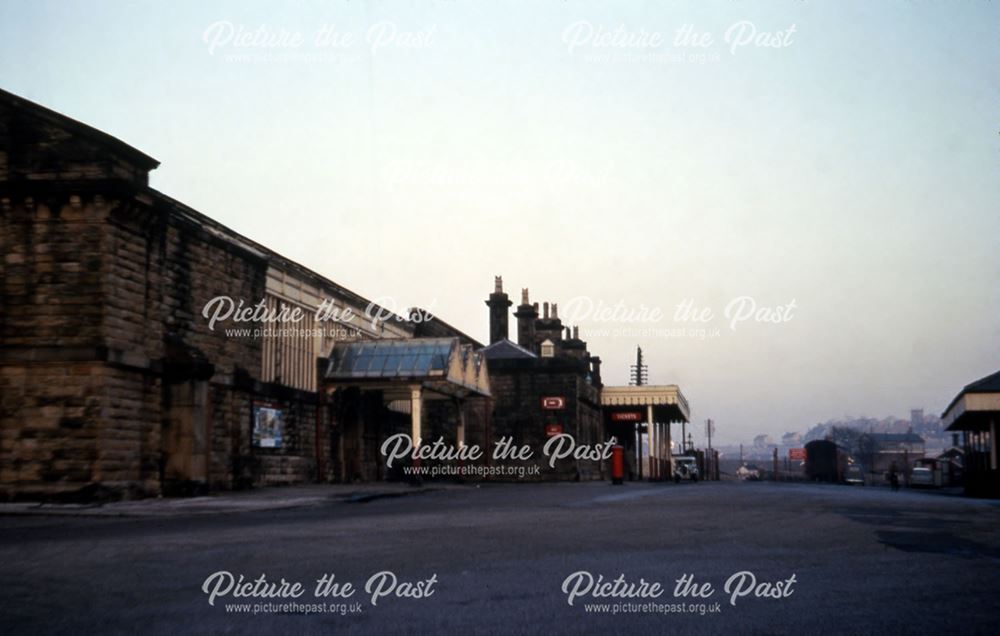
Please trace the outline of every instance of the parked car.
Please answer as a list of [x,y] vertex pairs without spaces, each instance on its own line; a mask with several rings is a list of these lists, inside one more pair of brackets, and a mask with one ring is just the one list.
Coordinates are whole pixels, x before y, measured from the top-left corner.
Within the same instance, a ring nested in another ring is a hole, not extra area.
[[760,479],[760,470],[753,464],[743,464],[736,472],[737,477],[742,480],[755,481]]
[[857,465],[850,465],[845,469],[844,478],[844,483],[852,485],[859,485],[864,486],[865,482],[864,473],[861,467]]
[[696,458],[688,456],[674,456],[674,473],[673,475],[675,483],[687,478],[693,482],[697,482],[699,478],[699,473]]
[[914,467],[909,478],[909,483],[910,487],[919,488],[926,488],[935,487],[936,485],[933,471],[929,468],[925,467]]

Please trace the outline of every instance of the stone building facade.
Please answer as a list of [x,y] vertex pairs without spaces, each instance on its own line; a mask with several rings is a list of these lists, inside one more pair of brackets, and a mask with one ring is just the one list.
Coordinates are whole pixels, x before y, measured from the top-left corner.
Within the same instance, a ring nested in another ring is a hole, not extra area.
[[[324,404],[317,390],[317,360],[340,338],[411,338],[416,327],[409,321],[375,308],[364,298],[242,236],[148,186],[148,174],[159,162],[109,135],[9,93],[0,91],[0,350],[0,498],[48,496],[98,486],[123,494],[182,493],[259,484],[352,478],[342,446],[358,452],[365,436],[364,418],[394,417],[383,404],[345,395],[334,405]],[[248,325],[224,319],[210,325],[204,309],[216,297],[269,308],[299,307],[305,318],[291,330],[233,332]],[[352,320],[318,324],[314,315],[324,301],[353,311]],[[264,442],[254,433],[263,418],[281,431]]]
[[602,461],[566,459],[559,460],[553,469],[541,451],[552,436],[562,433],[570,434],[577,444],[596,445],[605,441],[600,396],[602,386],[599,357],[591,355],[585,342],[579,339],[578,330],[564,327],[558,316],[558,305],[545,303],[540,316],[538,304],[529,303],[528,289],[522,290],[522,301],[514,315],[517,321],[517,344],[508,339],[511,300],[503,290],[502,281],[498,276],[486,303],[490,310],[491,343],[482,350],[487,360],[493,399],[492,422],[492,438],[511,437],[516,445],[527,445],[534,449],[533,462],[539,466],[539,479],[586,480],[604,478],[606,467]]
[[[483,358],[489,374],[478,379],[475,400],[457,396],[427,401],[422,408],[422,437],[456,443],[459,429],[465,444],[482,446],[488,453],[502,436],[534,449],[541,479],[590,479],[602,475],[602,462],[566,459],[552,471],[539,451],[552,434],[565,431],[583,445],[604,442],[600,405],[600,361],[573,332],[564,332],[556,306],[529,304],[526,289],[516,310],[518,343],[507,340],[511,304],[499,280],[489,300],[491,343],[486,346],[425,311],[398,316],[149,186],[149,173],[160,165],[155,159],[105,133],[9,93],[0,93],[0,499],[185,494],[269,484],[390,479],[400,477],[384,466],[378,449],[387,435],[410,430],[413,404],[380,387],[323,384],[330,354],[339,343],[388,339],[456,339],[463,360],[478,369]],[[293,324],[271,323],[266,317],[296,310],[301,314]]]

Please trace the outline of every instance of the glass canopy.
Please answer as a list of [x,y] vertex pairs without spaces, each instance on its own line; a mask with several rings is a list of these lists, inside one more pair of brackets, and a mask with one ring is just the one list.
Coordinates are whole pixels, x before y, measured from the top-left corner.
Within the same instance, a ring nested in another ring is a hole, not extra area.
[[331,355],[327,378],[332,379],[361,378],[395,378],[406,377],[411,378],[443,375],[447,371],[451,350],[455,343],[452,338],[436,338],[432,339],[402,340],[384,340],[348,343],[337,343]]

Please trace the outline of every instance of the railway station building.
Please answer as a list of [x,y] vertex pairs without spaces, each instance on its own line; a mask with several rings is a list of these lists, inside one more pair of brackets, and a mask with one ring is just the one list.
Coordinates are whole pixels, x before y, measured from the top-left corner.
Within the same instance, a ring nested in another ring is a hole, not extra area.
[[[159,166],[157,160],[105,133],[8,92],[0,91],[0,398],[0,499],[73,496],[182,494],[255,485],[382,478],[376,447],[386,431],[413,426],[413,406],[424,406],[424,383],[401,399],[396,390],[361,390],[343,378],[359,369],[360,360],[373,360],[366,348],[340,347],[342,343],[410,341],[398,362],[416,354],[424,371],[443,370],[448,382],[429,382],[429,389],[452,390],[450,398],[488,395],[488,379],[477,342],[439,320],[420,322],[385,310],[358,294],[240,234],[148,185],[150,172]],[[423,411],[422,425],[455,430],[460,419],[451,402],[432,400]],[[267,322],[267,316],[298,310],[297,322]],[[444,353],[423,366],[423,348]],[[243,309],[264,320],[237,321]],[[319,387],[328,380],[338,385],[329,395]],[[394,372],[401,377],[406,366],[401,361]]]

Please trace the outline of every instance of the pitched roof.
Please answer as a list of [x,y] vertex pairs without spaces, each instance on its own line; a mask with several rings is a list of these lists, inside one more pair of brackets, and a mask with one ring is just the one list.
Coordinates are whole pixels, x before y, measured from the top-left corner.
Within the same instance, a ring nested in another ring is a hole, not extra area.
[[990,375],[986,376],[967,385],[963,389],[951,402],[945,410],[942,417],[946,417],[948,414],[964,394],[975,393],[987,393],[1000,392],[1000,370]]
[[504,338],[485,347],[480,350],[487,360],[510,359],[517,359],[538,358],[535,354],[527,349],[513,342],[508,339]]
[[1000,371],[999,371],[969,384],[964,387],[962,393],[977,393],[1000,392]]
[[475,349],[479,349],[483,347],[482,343],[460,330],[449,324],[427,310],[417,307],[411,307],[409,313],[409,319],[415,326],[414,336],[424,338],[458,337],[462,343],[470,345]]

